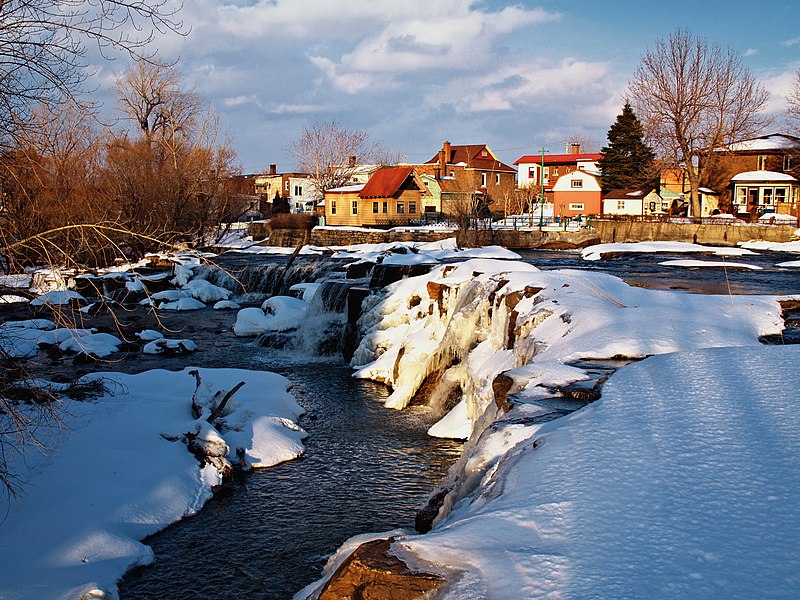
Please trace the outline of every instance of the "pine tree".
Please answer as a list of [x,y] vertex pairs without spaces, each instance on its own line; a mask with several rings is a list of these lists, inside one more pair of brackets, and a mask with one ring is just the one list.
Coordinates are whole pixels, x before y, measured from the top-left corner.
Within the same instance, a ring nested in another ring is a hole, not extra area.
[[655,156],[652,150],[643,140],[644,134],[642,125],[629,103],[626,102],[621,113],[609,130],[607,136],[609,145],[602,148],[598,165],[602,173],[602,182],[604,191],[615,189],[639,188],[649,186],[656,182],[657,176],[654,162]]

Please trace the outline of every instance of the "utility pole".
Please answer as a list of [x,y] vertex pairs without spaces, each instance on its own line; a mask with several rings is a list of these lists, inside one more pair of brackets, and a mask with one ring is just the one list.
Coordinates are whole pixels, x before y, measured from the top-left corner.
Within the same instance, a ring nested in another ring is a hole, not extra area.
[[539,230],[542,231],[543,227],[543,213],[545,201],[544,173],[544,169],[545,155],[546,149],[542,146],[541,151],[541,192],[540,217]]

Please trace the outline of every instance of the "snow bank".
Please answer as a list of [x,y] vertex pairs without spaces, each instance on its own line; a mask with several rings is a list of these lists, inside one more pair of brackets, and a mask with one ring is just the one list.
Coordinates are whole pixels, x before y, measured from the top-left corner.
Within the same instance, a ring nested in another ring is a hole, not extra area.
[[743,248],[715,247],[680,242],[660,241],[658,242],[612,243],[595,245],[586,247],[581,251],[581,255],[584,260],[601,260],[605,254],[631,253],[699,253],[714,254],[720,256],[739,256],[753,254],[750,250]]
[[[116,581],[128,568],[153,561],[151,549],[137,541],[196,511],[211,497],[211,488],[220,482],[218,473],[211,467],[202,468],[179,437],[205,423],[191,417],[191,400],[196,383],[187,372],[156,370],[137,375],[103,374],[114,382],[115,395],[95,402],[66,402],[63,413],[66,427],[55,432],[49,442],[57,447],[47,456],[30,454],[16,464],[27,484],[18,500],[9,505],[0,529],[0,596],[16,599],[75,599],[93,591],[99,598],[100,590],[116,598]],[[302,410],[288,392],[289,381],[273,373],[228,369],[201,369],[200,400],[212,397],[217,390],[229,390],[240,381],[246,382],[229,403],[220,436],[230,448],[233,462],[239,447],[249,466],[269,466],[301,455],[304,433],[294,423]]]
[[658,264],[663,266],[680,267],[694,269],[700,268],[721,269],[763,270],[763,267],[744,263],[734,262],[712,261],[705,261],[689,259],[680,259],[661,262]]
[[524,426],[500,423],[479,445],[493,462],[474,493],[458,502],[449,515],[426,536],[406,536],[395,548],[403,557],[427,570],[446,572],[450,581],[444,598],[757,598],[794,598],[797,594],[800,528],[800,473],[795,466],[800,447],[800,413],[795,410],[800,346],[750,348],[721,348],[657,356],[619,370],[605,385],[602,399],[574,414],[543,425]]
[[740,242],[738,245],[744,249],[783,252],[800,253],[800,240],[796,241],[784,242],[751,241],[747,242]]
[[[565,365],[583,359],[623,357],[637,358],[681,350],[720,346],[756,346],[760,335],[780,333],[783,327],[780,306],[775,298],[755,296],[712,296],[630,287],[620,279],[601,273],[575,270],[539,271],[527,263],[495,260],[472,260],[436,268],[427,275],[403,280],[388,287],[384,295],[368,296],[359,326],[364,335],[353,357],[355,376],[384,382],[394,390],[386,401],[386,407],[404,409],[428,376],[441,375],[440,387],[459,387],[466,404],[433,432],[441,436],[447,431],[474,430],[479,419],[493,420],[495,394],[491,385],[498,374],[505,372],[516,381],[513,393],[525,389],[527,394],[544,393],[553,376],[537,375],[537,365],[546,365],[548,371],[563,375]],[[565,383],[582,379],[581,371],[576,369]],[[430,394],[435,405],[439,387]]]

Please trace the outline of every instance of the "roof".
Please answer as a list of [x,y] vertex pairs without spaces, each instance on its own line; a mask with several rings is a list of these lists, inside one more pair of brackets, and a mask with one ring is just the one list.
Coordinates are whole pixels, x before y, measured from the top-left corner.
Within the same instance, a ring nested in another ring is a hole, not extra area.
[[337,193],[360,192],[365,186],[365,184],[357,184],[353,185],[348,185],[329,189],[324,191],[326,194],[331,193]]
[[653,188],[645,189],[639,189],[628,188],[624,189],[613,189],[604,194],[604,199],[619,200],[642,199],[654,191]]
[[[516,169],[498,160],[488,146],[484,144],[476,145],[450,145],[450,156],[445,158],[446,164],[453,165],[461,165],[469,168],[490,171],[506,171],[515,173]],[[439,161],[439,152],[423,164],[437,164]],[[482,156],[485,149],[487,156]]]
[[745,152],[753,152],[775,150],[779,150],[796,149],[800,144],[800,138],[786,134],[776,133],[771,134],[737,142],[730,145],[726,148],[718,149],[718,151]]
[[731,181],[771,182],[779,181],[794,182],[798,180],[789,174],[771,171],[751,171],[740,173],[731,178]]
[[[584,153],[582,154],[544,154],[544,165],[561,164],[571,164],[583,161],[596,161],[600,159],[601,153]],[[523,163],[528,164],[542,164],[542,154],[538,155],[525,155],[516,160],[513,164],[518,165]]]
[[396,166],[394,167],[382,167],[375,171],[359,193],[359,197],[364,198],[389,197],[394,196],[412,173],[414,167],[408,166]]

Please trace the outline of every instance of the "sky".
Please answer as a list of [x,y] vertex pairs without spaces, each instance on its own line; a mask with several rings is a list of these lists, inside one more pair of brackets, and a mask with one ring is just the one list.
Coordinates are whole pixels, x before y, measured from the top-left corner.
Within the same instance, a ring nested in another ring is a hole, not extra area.
[[[792,0],[735,1],[596,2],[433,0],[187,0],[180,15],[190,32],[186,36],[160,35],[154,42],[162,59],[175,61],[185,81],[220,115],[244,173],[263,172],[274,162],[280,171],[294,170],[296,162],[287,149],[305,127],[334,120],[349,130],[363,130],[388,151],[413,163],[431,159],[446,139],[454,144],[486,144],[506,163],[542,149],[559,154],[573,138],[592,143],[596,152],[606,142],[606,133],[623,106],[626,87],[645,49],[680,28],[741,54],[743,63],[759,78],[770,93],[769,111],[780,118],[791,82],[800,67],[800,14]],[[94,64],[97,91],[109,108],[114,74],[125,67],[124,59]],[[782,130],[779,119],[773,129]]]

